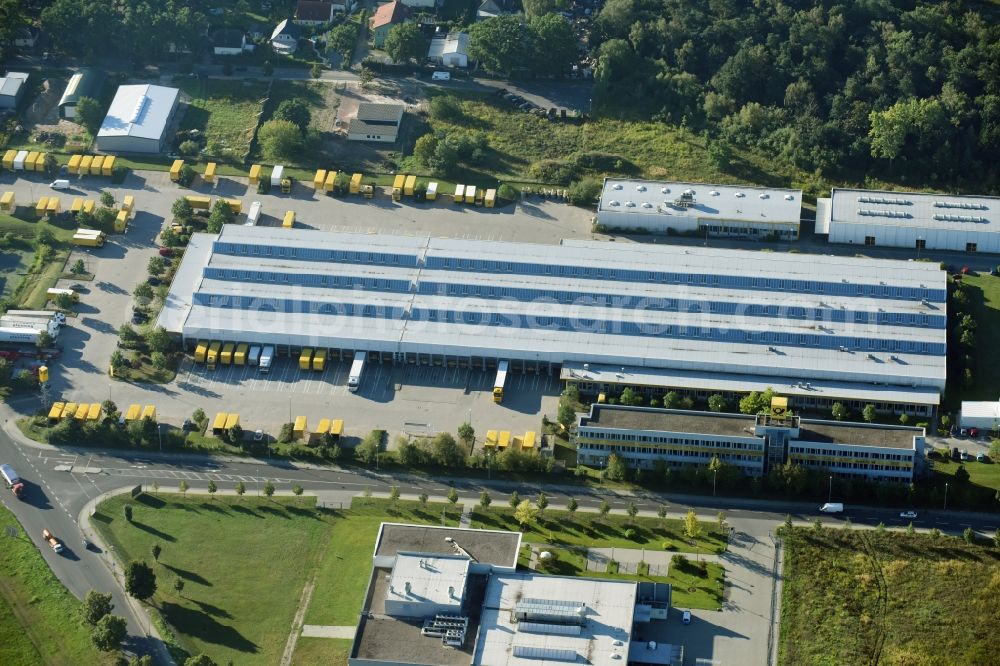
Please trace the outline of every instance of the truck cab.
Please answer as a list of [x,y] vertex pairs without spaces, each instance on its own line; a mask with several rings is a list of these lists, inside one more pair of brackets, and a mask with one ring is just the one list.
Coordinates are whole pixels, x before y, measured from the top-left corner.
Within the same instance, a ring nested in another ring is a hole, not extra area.
[[46,528],[42,531],[42,536],[55,553],[59,554],[63,552],[64,548],[63,544]]
[[24,495],[24,484],[15,471],[9,464],[4,464],[0,466],[0,473],[6,485],[18,499],[23,499]]

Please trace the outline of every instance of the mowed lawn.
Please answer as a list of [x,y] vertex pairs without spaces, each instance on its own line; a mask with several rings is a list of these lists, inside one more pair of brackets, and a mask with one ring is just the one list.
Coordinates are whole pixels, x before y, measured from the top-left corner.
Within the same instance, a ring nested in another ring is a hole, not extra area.
[[197,129],[204,133],[212,154],[224,154],[235,160],[241,160],[248,150],[267,89],[264,83],[189,77],[175,77],[174,82],[190,100],[181,122],[181,130]]
[[[109,665],[115,663],[114,659],[97,651],[91,643],[89,629],[81,620],[80,603],[54,576],[35,546],[22,532],[19,537],[4,537],[0,551],[0,664],[7,666],[23,666],[39,664],[74,666],[81,664]],[[19,525],[14,515],[0,505],[0,524],[12,526]]]
[[973,664],[983,666],[998,664],[996,629],[1000,624],[1000,550],[990,545],[970,545],[957,538],[863,530],[795,529],[791,538],[786,538],[779,663],[785,666],[839,666],[847,664],[928,665]]
[[[100,504],[94,523],[112,543],[122,561],[145,560],[156,572],[158,589],[152,601],[179,636],[180,644],[192,654],[205,652],[218,663],[270,666],[279,663],[306,580],[318,565],[337,519],[332,515],[315,509],[315,498],[283,498],[279,499],[166,495],[144,495],[135,500],[123,495]],[[134,506],[133,523],[127,523],[122,515],[125,503]],[[155,543],[163,548],[157,564],[150,550]],[[173,588],[176,580],[185,582],[181,593]]]
[[[960,381],[954,381],[951,393],[961,396],[961,400],[997,400],[996,378],[1000,372],[1000,341],[992,338],[1000,329],[1000,277],[991,276],[987,272],[976,275],[965,275],[962,280],[966,288],[970,291],[971,301],[975,309],[977,321],[974,374],[974,384],[969,390],[962,387]],[[956,400],[952,407],[956,410],[960,407]]]
[[472,515],[472,528],[524,531],[524,542],[594,547],[651,548],[681,552],[721,553],[726,548],[725,534],[719,531],[715,523],[700,522],[702,534],[692,541],[685,536],[682,520],[645,517],[630,518],[626,515],[612,514],[603,517],[593,512],[573,513],[567,511],[547,510],[540,515],[539,519],[522,527],[514,518],[512,508],[494,505],[485,510],[477,506]]

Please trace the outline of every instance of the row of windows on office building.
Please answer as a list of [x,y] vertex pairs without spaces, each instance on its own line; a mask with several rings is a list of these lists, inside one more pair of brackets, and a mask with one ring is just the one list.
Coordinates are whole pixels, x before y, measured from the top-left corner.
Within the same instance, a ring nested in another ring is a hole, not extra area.
[[829,457],[860,459],[885,460],[892,460],[899,461],[903,460],[912,461],[913,456],[912,452],[900,453],[891,453],[876,451],[864,451],[850,450],[841,448],[835,449],[819,449],[811,447],[795,446],[791,446],[789,450],[790,454],[794,454],[817,455]]
[[[800,280],[742,275],[729,275],[624,269],[608,266],[589,266],[546,264],[488,259],[473,259],[431,255],[426,258],[425,266],[430,269],[463,270],[491,273],[507,273],[527,275],[548,275],[608,281],[647,282],[714,287],[728,289],[779,291],[911,300],[925,299],[940,303],[946,299],[946,290],[883,284],[866,284],[817,280]],[[419,266],[419,259],[416,254],[406,254],[216,241],[213,247],[216,253],[232,256],[291,258],[309,261],[405,266]]]
[[586,445],[590,444],[585,440],[601,440],[613,442],[631,442],[661,444],[675,444],[693,446],[700,446],[738,450],[764,450],[763,441],[755,442],[749,442],[707,439],[697,439],[696,436],[681,437],[662,435],[649,435],[624,432],[605,432],[592,430],[583,425],[578,432],[577,439]]
[[870,463],[848,463],[834,460],[828,461],[819,461],[807,459],[800,459],[793,456],[788,457],[792,463],[812,468],[828,469],[835,472],[844,472],[849,470],[895,472],[896,474],[908,477],[912,475],[912,468],[887,465],[882,465]]
[[717,457],[720,461],[736,463],[762,461],[762,455],[741,454],[721,452],[716,450],[708,451],[697,451],[685,449],[672,449],[663,447],[623,446],[596,444],[585,444],[580,447],[580,452],[603,451],[625,455],[630,454],[658,455],[689,459],[696,461],[700,460],[706,463]]

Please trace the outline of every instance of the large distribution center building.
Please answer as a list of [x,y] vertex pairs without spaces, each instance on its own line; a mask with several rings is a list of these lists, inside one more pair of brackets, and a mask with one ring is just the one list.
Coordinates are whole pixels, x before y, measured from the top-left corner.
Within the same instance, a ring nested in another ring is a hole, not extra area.
[[799,235],[801,211],[801,190],[676,182],[606,179],[598,206],[597,223],[607,229],[635,230],[658,233],[693,233],[713,236],[784,240],[796,240]]
[[[885,411],[931,414],[945,385],[946,323],[946,276],[935,264],[641,244],[568,241],[555,245],[358,234],[227,225],[219,235],[194,234],[158,322],[192,349],[198,341],[246,342],[276,345],[279,355],[307,347],[329,349],[333,359],[366,352],[371,361],[494,368],[498,360],[510,360],[512,371],[556,372],[585,389],[631,386],[659,393],[690,381],[706,392],[797,388],[799,396],[814,402],[862,399]],[[600,386],[587,382],[598,371]]]
[[167,133],[178,107],[179,89],[153,85],[143,84],[139,85],[123,85],[119,87],[97,135],[97,146],[100,151],[119,153],[158,153],[163,151],[166,145]]
[[1000,198],[995,197],[845,189],[834,189],[830,198],[817,200],[816,233],[829,235],[829,242],[859,245],[970,252],[1000,253]]

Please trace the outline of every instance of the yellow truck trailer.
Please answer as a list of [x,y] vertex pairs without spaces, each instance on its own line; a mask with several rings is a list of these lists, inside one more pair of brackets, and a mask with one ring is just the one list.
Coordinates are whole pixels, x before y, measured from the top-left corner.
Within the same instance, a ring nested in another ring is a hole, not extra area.
[[184,165],[184,160],[178,159],[173,162],[169,172],[170,178],[171,181],[176,182],[180,179],[180,174],[182,169]]
[[312,348],[303,348],[300,353],[299,362],[300,370],[307,370],[311,368],[311,362],[312,358],[313,350]]
[[342,419],[332,419],[329,430],[329,434],[335,438],[335,441],[339,441],[339,440],[343,434],[343,423],[344,423]]
[[400,201],[403,193],[407,176],[403,174],[399,174],[395,176],[392,189],[392,199],[395,201]]
[[358,194],[360,191],[363,175],[360,173],[354,173],[351,178],[350,182],[349,191],[352,194]]
[[336,184],[336,180],[339,172],[330,169],[327,173],[324,183],[324,190],[328,193],[332,192]]
[[39,154],[37,151],[29,151],[25,159],[24,163],[25,167],[24,166],[25,171],[35,171],[35,162]]
[[235,199],[225,198],[227,199],[222,199],[229,208],[234,215],[239,215],[242,211],[242,203],[240,199]]
[[307,434],[307,417],[303,416],[296,416],[293,426],[293,439],[301,439]]
[[229,413],[225,423],[225,427],[227,431],[239,424],[240,415],[237,413]]
[[475,186],[466,186],[465,197],[465,202],[469,204],[473,204],[476,202],[477,190]]
[[46,214],[48,205],[48,197],[42,196],[38,201],[35,208],[36,214],[39,216],[43,216]]
[[416,185],[417,175],[408,175],[405,180],[404,193],[407,196],[413,196]]
[[232,365],[232,360],[233,352],[235,348],[235,344],[230,342],[225,342],[222,347],[219,360],[222,365]]
[[184,197],[192,207],[192,208],[206,210],[210,209],[211,205],[211,197],[198,195],[188,195]]
[[138,420],[140,418],[141,410],[141,406],[138,404],[130,404],[124,415],[124,419],[126,422]]
[[65,403],[61,402],[55,402],[50,408],[48,415],[48,419],[51,421],[56,421],[60,419],[62,415],[65,405]]
[[455,186],[456,187],[453,199],[453,203],[457,204],[461,204],[464,202],[465,190],[465,185],[460,184]]
[[72,418],[82,421],[87,419],[87,417],[89,410],[89,403],[78,403],[76,411]]
[[73,201],[69,210],[71,214],[75,215],[81,212],[83,208],[84,199],[81,197],[75,197]]
[[85,175],[89,174],[91,164],[93,160],[93,156],[88,155],[84,155],[81,159],[79,166],[79,175]]
[[125,210],[120,210],[115,218],[114,228],[116,232],[121,233],[125,232],[129,219],[129,212]]
[[295,221],[295,211],[288,210],[284,215],[282,224],[283,228],[293,228]]
[[12,212],[16,209],[15,196],[14,191],[5,191],[0,198],[0,210],[7,212]]
[[116,156],[105,156],[104,161],[102,165],[101,174],[105,176],[111,176],[115,165],[116,160]]
[[314,176],[313,183],[314,191],[319,192],[323,190],[323,189],[327,174],[327,171],[323,169],[317,169]]
[[78,403],[72,402],[67,402],[61,415],[61,419],[66,419],[73,418],[78,408]]
[[89,406],[87,416],[87,420],[91,421],[95,421],[100,419],[102,408],[100,403],[91,403]]
[[500,431],[498,434],[498,447],[501,449],[506,449],[510,445],[511,439],[511,435],[510,431]]
[[204,182],[209,183],[213,183],[215,182],[217,167],[217,163],[213,162],[209,162],[206,166],[203,176]]
[[429,182],[426,192],[425,199],[428,201],[432,201],[436,200],[438,192],[438,182]]
[[134,212],[134,195],[127,195],[123,197],[121,209],[129,212],[130,213]]
[[50,197],[46,209],[48,214],[51,216],[59,213],[61,208],[61,203],[59,197]]
[[325,364],[327,356],[327,349],[317,349],[313,355],[312,364],[312,369],[316,371],[323,371],[325,368]]
[[95,156],[92,161],[90,168],[90,175],[101,175],[103,166],[104,158],[103,156]]
[[486,208],[491,208],[495,207],[496,197],[496,189],[491,189],[486,190],[484,202]]
[[476,206],[482,206],[484,202],[484,191],[481,187],[475,191],[475,198],[474,202]]
[[249,348],[249,345],[245,343],[241,343],[236,346],[233,355],[233,364],[242,366],[246,364],[247,353]]
[[218,362],[219,354],[221,350],[221,343],[217,341],[211,341],[206,354],[206,363],[209,370],[214,370]]
[[144,420],[148,418],[153,421],[156,421],[156,409],[154,405],[145,405],[142,410],[141,417]]
[[68,171],[73,174],[79,174],[80,170],[80,164],[83,156],[79,154],[75,154],[71,155],[67,164]]
[[220,435],[224,431],[226,422],[228,418],[228,413],[220,412],[215,415],[212,424],[212,431],[213,435]]
[[105,236],[103,233],[99,234],[84,234],[76,233],[72,238],[72,244],[83,247],[103,247],[105,240]]
[[207,341],[199,341],[196,345],[194,355],[194,359],[196,363],[201,363],[205,362],[209,344]]
[[527,431],[524,436],[522,440],[522,449],[533,449],[535,448],[537,436],[535,431]]
[[94,212],[96,204],[94,200],[89,199],[84,201],[82,210],[84,213],[91,214]]
[[13,170],[13,166],[14,160],[17,154],[17,150],[7,150],[4,154],[2,161],[2,165],[4,169],[9,170]]
[[34,170],[38,172],[45,172],[45,161],[46,153],[42,152],[39,152],[35,159],[34,166]]
[[262,165],[258,164],[255,164],[251,166],[249,173],[249,185],[253,186],[257,186],[259,184],[261,169],[262,171]]
[[310,434],[310,444],[322,444],[322,438],[327,432],[330,426],[330,418],[322,418],[319,423],[315,431]]

